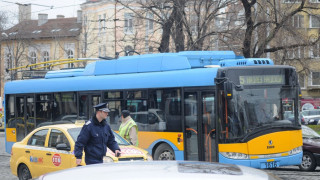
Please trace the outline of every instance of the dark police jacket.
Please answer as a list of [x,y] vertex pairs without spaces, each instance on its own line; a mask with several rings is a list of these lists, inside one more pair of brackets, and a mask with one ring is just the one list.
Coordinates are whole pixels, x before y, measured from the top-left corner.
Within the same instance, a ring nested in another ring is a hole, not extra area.
[[87,165],[90,164],[102,163],[103,161],[103,156],[105,156],[106,155],[107,147],[113,151],[117,150],[121,151],[116,141],[113,133],[110,127],[107,123],[105,119],[99,123],[99,122],[94,114],[93,119],[91,119],[83,126],[75,144],[75,147],[74,154],[77,159],[81,159],[83,150],[84,148],[85,156],[85,161]]

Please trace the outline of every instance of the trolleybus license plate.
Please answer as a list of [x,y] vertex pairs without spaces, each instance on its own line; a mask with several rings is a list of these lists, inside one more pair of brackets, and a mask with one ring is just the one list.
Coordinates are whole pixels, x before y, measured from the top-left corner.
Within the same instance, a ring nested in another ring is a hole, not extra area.
[[261,168],[274,168],[279,167],[279,162],[275,161],[271,161],[273,162],[267,162],[261,163]]

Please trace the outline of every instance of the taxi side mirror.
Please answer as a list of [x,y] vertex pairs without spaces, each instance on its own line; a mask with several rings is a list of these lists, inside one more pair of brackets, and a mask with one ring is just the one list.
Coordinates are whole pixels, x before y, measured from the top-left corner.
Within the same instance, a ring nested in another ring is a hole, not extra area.
[[71,149],[72,148],[68,147],[66,143],[59,143],[61,144],[57,144],[56,147],[57,150],[63,150],[70,151]]

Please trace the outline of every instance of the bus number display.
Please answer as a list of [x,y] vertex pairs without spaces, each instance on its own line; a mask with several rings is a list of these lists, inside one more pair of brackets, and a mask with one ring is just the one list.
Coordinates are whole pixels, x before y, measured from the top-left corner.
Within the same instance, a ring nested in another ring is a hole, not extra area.
[[241,85],[254,85],[271,84],[284,84],[284,76],[282,75],[255,75],[253,76],[239,76],[239,80]]

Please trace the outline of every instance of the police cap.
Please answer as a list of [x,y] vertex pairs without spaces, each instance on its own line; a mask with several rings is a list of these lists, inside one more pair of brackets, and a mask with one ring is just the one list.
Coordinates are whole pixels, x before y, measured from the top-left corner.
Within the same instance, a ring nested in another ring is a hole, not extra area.
[[108,104],[106,103],[100,103],[100,104],[93,106],[96,110],[97,111],[99,111],[110,112],[110,111],[107,107]]

